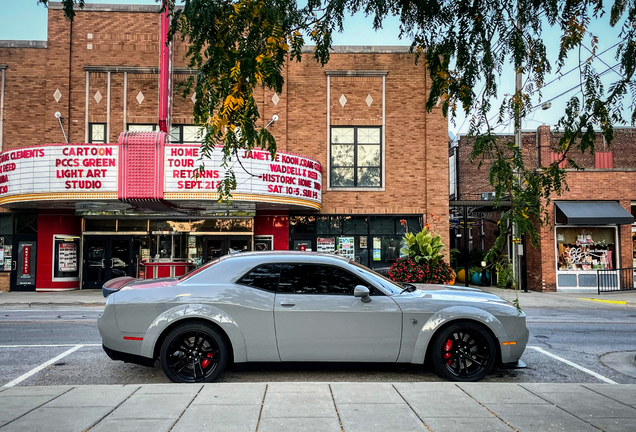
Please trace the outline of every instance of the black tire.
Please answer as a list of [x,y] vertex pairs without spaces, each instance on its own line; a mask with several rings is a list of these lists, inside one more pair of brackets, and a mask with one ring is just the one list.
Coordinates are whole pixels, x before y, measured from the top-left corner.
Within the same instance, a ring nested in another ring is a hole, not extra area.
[[483,326],[477,323],[466,321],[460,321],[451,324],[440,330],[434,337],[431,348],[430,357],[434,370],[440,377],[450,381],[469,382],[479,381],[490,372],[495,362],[497,350],[491,335]]
[[160,352],[160,362],[165,375],[174,383],[195,383],[214,382],[224,371],[228,356],[227,345],[223,336],[211,325],[201,322],[192,322],[179,325],[169,332],[163,341]]

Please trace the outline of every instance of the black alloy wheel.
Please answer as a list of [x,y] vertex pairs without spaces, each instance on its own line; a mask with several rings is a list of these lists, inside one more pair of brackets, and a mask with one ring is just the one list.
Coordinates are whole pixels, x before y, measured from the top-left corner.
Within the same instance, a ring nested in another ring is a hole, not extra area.
[[436,334],[433,342],[431,356],[433,367],[439,376],[450,381],[459,381],[466,382],[479,381],[489,373],[495,363],[496,349],[492,336],[482,325],[472,322],[462,321],[451,324]]
[[224,370],[227,362],[227,347],[224,339],[215,328],[208,324],[199,322],[181,324],[168,333],[161,346],[160,359],[163,370],[166,375],[173,383],[191,383],[212,382],[216,380]]

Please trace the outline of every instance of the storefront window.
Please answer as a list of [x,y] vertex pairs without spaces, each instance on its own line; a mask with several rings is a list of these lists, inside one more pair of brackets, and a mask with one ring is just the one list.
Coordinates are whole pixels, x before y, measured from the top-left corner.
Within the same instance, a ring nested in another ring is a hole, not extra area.
[[54,259],[53,278],[58,279],[74,279],[79,277],[79,260],[80,238],[76,236],[62,236],[56,235],[54,238]]
[[370,217],[370,233],[378,235],[394,235],[396,230],[395,225],[395,217]]
[[372,260],[371,268],[388,268],[401,256],[400,249],[405,246],[404,241],[401,237],[374,236],[372,239],[371,261]]
[[209,219],[197,221],[191,221],[189,231],[196,232],[244,232],[248,233],[253,231],[253,218],[248,218],[246,219]]
[[342,234],[342,218],[338,216],[322,216],[316,218],[316,228],[318,234]]
[[345,216],[343,222],[343,234],[368,234],[368,221],[366,216]]
[[0,272],[11,272],[12,250],[12,236],[0,236]]
[[13,234],[13,224],[14,220],[13,215],[8,215],[6,216],[0,216],[0,234],[6,235],[10,235]]
[[21,234],[37,234],[38,230],[38,222],[37,215],[19,214],[15,216],[16,228],[16,233]]
[[187,258],[187,254],[185,247],[184,236],[178,235],[164,234],[166,235],[155,235],[151,236],[152,243],[151,248],[154,253],[155,259],[170,260]]
[[148,231],[148,219],[118,219],[118,225],[117,230],[121,232],[144,232]]
[[116,232],[117,221],[114,219],[84,219],[84,231],[91,232]]
[[557,227],[556,231],[557,243],[557,262],[558,270],[563,271],[591,271],[601,269],[612,269],[616,268],[616,231],[614,228],[600,227],[565,227],[561,228]]
[[292,216],[289,223],[290,225],[290,232],[293,234],[312,234],[316,233],[316,216]]
[[405,232],[419,232],[421,228],[419,216],[364,216],[337,215],[333,216],[316,216],[314,220],[310,221],[308,216],[290,216],[290,247],[296,250],[310,250],[311,245],[315,245],[315,251],[322,253],[331,253],[352,259],[368,267],[376,269],[382,269],[390,267],[400,256],[400,249],[404,246],[402,237]]

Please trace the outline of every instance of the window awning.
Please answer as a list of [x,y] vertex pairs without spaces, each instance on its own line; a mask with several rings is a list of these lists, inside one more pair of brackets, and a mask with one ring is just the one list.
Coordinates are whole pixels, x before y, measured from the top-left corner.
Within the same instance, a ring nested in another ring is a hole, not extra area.
[[562,201],[560,202],[555,202],[555,219],[557,224],[586,225],[617,225],[632,224],[634,221],[634,216],[623,208],[618,202],[601,201],[568,202]]

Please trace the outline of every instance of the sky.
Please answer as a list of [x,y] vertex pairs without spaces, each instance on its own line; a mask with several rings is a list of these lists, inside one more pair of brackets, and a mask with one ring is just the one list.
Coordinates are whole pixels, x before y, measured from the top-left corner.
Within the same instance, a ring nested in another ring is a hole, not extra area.
[[[46,40],[47,9],[35,0],[0,0],[0,40]],[[548,85],[544,88],[542,100],[536,98],[532,101],[538,107],[524,119],[522,130],[534,130],[543,123],[554,127],[564,110],[566,101],[572,96],[577,94],[577,89],[572,90],[579,82],[578,70],[561,77],[555,74],[546,78]],[[411,40],[399,39],[399,21],[395,18],[388,18],[379,31],[373,31],[371,19],[366,17],[361,13],[345,19],[343,33],[334,35],[333,45],[410,45]],[[598,53],[616,44],[617,31],[609,28],[607,24],[600,24],[592,27],[592,31],[600,37]],[[514,71],[511,64],[503,73],[498,84],[500,94],[514,93]],[[449,132],[458,135],[467,131],[469,123],[461,113],[457,117],[449,120]],[[604,71],[615,65],[614,48],[601,55],[596,63],[597,70]],[[157,4],[156,0],[86,0],[87,3],[134,4]],[[555,53],[558,48],[558,33],[552,31],[554,38],[548,31],[546,41],[554,40],[556,42],[548,47],[548,52]],[[562,70],[562,73],[568,72],[579,64],[578,56],[573,55]],[[607,85],[619,76],[610,69],[603,79]],[[510,124],[498,127],[497,133],[511,133],[514,127]],[[543,110],[538,106],[541,102],[551,100],[551,109]],[[582,58],[586,57],[590,54],[583,49]],[[498,107],[499,103],[493,101],[493,106]]]

